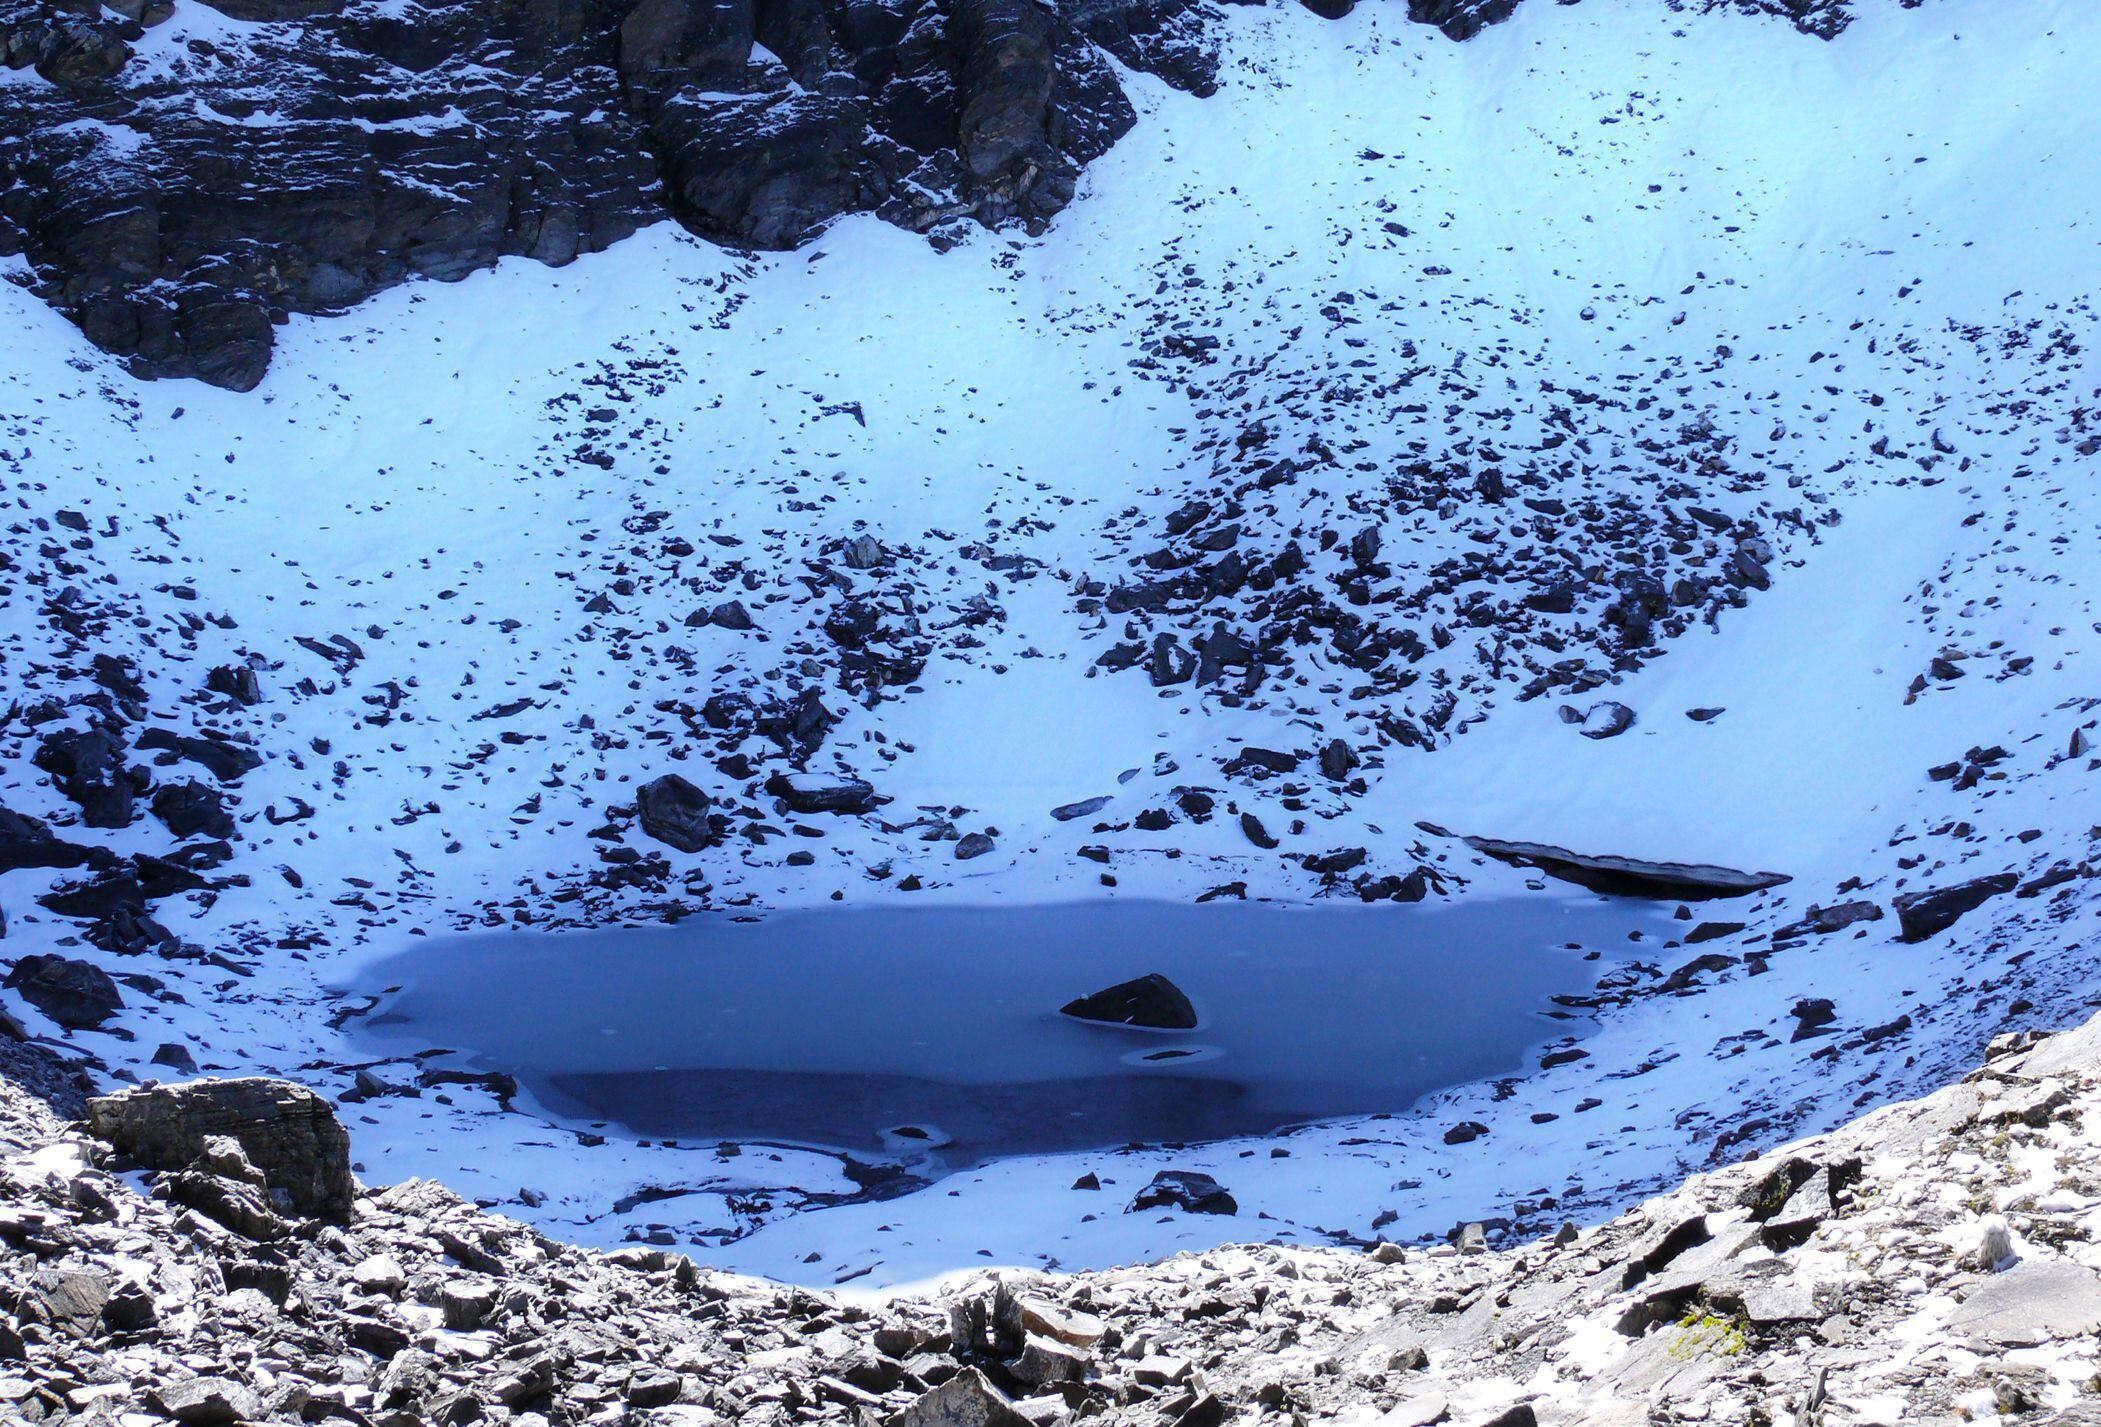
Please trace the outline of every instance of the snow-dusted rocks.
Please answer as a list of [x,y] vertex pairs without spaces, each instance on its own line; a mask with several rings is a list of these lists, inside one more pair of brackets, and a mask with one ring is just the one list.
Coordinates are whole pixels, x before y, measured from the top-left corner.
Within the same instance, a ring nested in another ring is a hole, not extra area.
[[[348,317],[273,327],[278,361],[256,399],[129,380],[9,282],[0,529],[0,793],[63,841],[125,864],[123,878],[4,874],[5,953],[91,961],[123,987],[119,1016],[71,1039],[109,1086],[175,1044],[211,1073],[300,1072],[345,1106],[375,1174],[433,1173],[562,1237],[662,1237],[704,1259],[818,1284],[912,1281],[979,1261],[1118,1264],[1250,1232],[1328,1243],[1506,1217],[1527,1232],[1609,1214],[1684,1168],[1793,1138],[1965,1070],[1976,1045],[2092,996],[2092,590],[2093,309],[2086,115],[2089,6],[1876,2],[1831,46],[1719,6],[1530,4],[1463,47],[1372,3],[1330,26],[1291,6],[1225,7],[1220,94],[1201,106],[1135,81],[1141,120],[1042,238],[973,233],[945,254],[875,222],[842,222],[794,256],[730,254],[659,227],[558,272],[533,263],[381,295]],[[998,1167],[875,1207],[830,1163],[571,1136],[489,1086],[422,1080],[423,1063],[352,1067],[339,979],[421,933],[546,929],[795,908],[1081,897],[1348,899],[1385,885],[1424,904],[1369,909],[1420,921],[1490,898],[1551,905],[1580,889],[1411,832],[1416,817],[1564,847],[1794,873],[1797,881],[1660,928],[1550,1009],[1596,1032],[1385,1121],[1309,1127],[1287,1139]],[[475,230],[503,205],[590,214],[565,150],[495,124],[481,96],[440,133],[448,65],[380,78],[396,110],[342,141],[417,181],[384,202]],[[216,90],[264,38],[185,2],[129,44],[155,75],[203,41],[167,85],[192,147],[333,157],[330,126],[294,93]],[[150,779],[125,827],[98,828],[32,758],[46,735],[101,727]],[[1893,898],[2001,872],[2023,880],[1923,943],[1896,950],[1897,919],[1779,938],[1811,908]],[[635,828],[635,789],[674,768],[718,801],[724,844],[681,855]],[[1115,1212],[1163,1166],[1210,1172],[1244,1205],[1240,1220]],[[68,131],[80,170],[116,181],[157,163],[162,137],[120,122]],[[150,808],[161,783],[219,789],[235,828],[222,850],[184,844]],[[798,814],[765,791],[783,768],[866,782],[895,800],[859,813]],[[140,736],[216,728],[267,756],[237,784]],[[1591,743],[1553,717],[1610,698],[1642,713],[1623,737]],[[549,170],[461,205],[452,186],[524,153]],[[139,332],[238,293],[167,282]],[[376,242],[445,276],[454,246],[381,224]],[[2,127],[46,100],[28,71],[6,75]],[[5,1007],[33,1038],[63,1030],[10,990]],[[993,826],[999,854],[958,862],[960,837]],[[1113,791],[1117,801],[1066,824],[1048,810]],[[892,558],[857,569],[844,547],[866,533]],[[1795,1008],[1821,999],[1832,1016],[1798,1042]],[[653,168],[655,157],[609,140],[597,160]],[[196,882],[147,874],[137,855],[176,858]],[[735,600],[753,628],[690,620]],[[1890,107],[1894,88],[1952,102]]]
[[862,779],[838,778],[819,773],[779,773],[767,782],[767,790],[787,808],[798,813],[857,814],[868,810],[879,800],[873,785]]
[[1238,1214],[1239,1206],[1233,1195],[1215,1179],[1201,1172],[1184,1170],[1164,1170],[1155,1174],[1152,1180],[1132,1201],[1128,1211],[1133,1213],[1162,1208],[1172,1208],[1195,1214],[1230,1216]]
[[[1427,1242],[1322,1248],[1222,1247],[1137,1267],[1078,1275],[988,1269],[928,1290],[851,1300],[714,1273],[667,1249],[634,1245],[603,1256],[558,1244],[420,1180],[360,1194],[344,1223],[258,1246],[94,1167],[94,1152],[14,1082],[0,1080],[0,1238],[19,1251],[0,1258],[0,1406],[33,1423],[65,1422],[77,1402],[198,1424],[342,1414],[405,1422],[532,1414],[554,1423],[584,1407],[753,1421],[987,1427],[1076,1423],[1535,1422],[1585,1427],[1647,1421],[1658,1408],[1690,1421],[1803,1420],[1820,1412],[1883,1425],[1972,1420],[1994,1402],[2037,1424],[2084,1421],[2101,1311],[2101,1265],[2081,1231],[2100,1160],[2087,1121],[2101,1111],[2101,1024],[1997,1053],[1968,1081],[1764,1158],[1699,1175],[1612,1220],[1511,1244],[1474,1222]],[[2063,1099],[2040,1123],[2001,1120],[1996,1108],[2051,1089]],[[242,1165],[221,1155],[189,1173],[239,1176]],[[1994,1263],[1973,1262],[1980,1234],[2001,1246]]]
[[1571,706],[1564,706],[1560,712],[1564,722],[1576,725],[1582,736],[1593,739],[1604,739],[1616,737],[1633,727],[1637,720],[1636,712],[1624,704],[1610,700],[1599,702],[1580,712]]

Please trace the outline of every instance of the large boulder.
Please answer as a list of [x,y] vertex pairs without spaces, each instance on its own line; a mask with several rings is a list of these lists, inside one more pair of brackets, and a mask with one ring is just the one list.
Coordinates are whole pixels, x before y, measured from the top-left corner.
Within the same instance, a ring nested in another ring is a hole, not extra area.
[[1164,975],[1151,973],[1068,1002],[1061,1010],[1061,1014],[1080,1020],[1153,1029],[1193,1029],[1199,1021],[1188,997]]
[[226,1378],[199,1376],[158,1384],[150,1389],[151,1397],[162,1413],[187,1427],[210,1427],[261,1419],[264,1414],[263,1404],[250,1388]]
[[183,1172],[207,1156],[210,1139],[231,1138],[263,1178],[273,1200],[292,1213],[342,1221],[349,1216],[357,1189],[350,1169],[349,1138],[327,1101],[306,1088],[274,1079],[246,1078],[140,1088],[90,1101],[89,1124],[94,1133],[150,1169]]
[[111,976],[92,963],[52,954],[23,956],[15,963],[3,983],[60,1026],[73,1030],[98,1028],[123,1007],[122,998]]
[[2015,889],[2019,879],[2015,874],[2008,873],[1983,877],[1945,887],[1898,895],[1893,901],[1899,920],[1902,940],[1910,943],[1922,941],[1952,926],[1962,917],[1989,899]]
[[1177,1208],[1190,1213],[1229,1216],[1237,1215],[1239,1205],[1234,1197],[1211,1176],[1194,1171],[1166,1170],[1157,1173],[1151,1183],[1135,1197],[1128,1212],[1139,1212],[1156,1208]]
[[822,812],[848,814],[857,814],[869,810],[878,800],[871,784],[859,779],[830,777],[807,773],[775,774],[766,784],[766,790],[792,812],[809,814]]
[[666,774],[645,784],[638,790],[637,807],[641,828],[645,834],[678,850],[690,853],[701,851],[719,841],[709,823],[712,801],[708,794],[678,774]]
[[185,839],[201,835],[216,838],[229,838],[236,832],[233,818],[226,808],[224,797],[219,791],[195,779],[164,784],[155,790],[151,803],[152,811],[175,837]]

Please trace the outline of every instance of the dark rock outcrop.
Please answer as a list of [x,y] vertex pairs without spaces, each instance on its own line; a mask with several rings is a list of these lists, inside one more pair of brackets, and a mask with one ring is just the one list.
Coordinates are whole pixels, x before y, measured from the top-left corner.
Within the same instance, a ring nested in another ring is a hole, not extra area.
[[1485,28],[1508,19],[1517,11],[1519,0],[1408,0],[1408,18],[1419,23],[1434,25],[1450,38],[1462,41],[1471,38]]
[[153,812],[176,838],[186,838],[202,835],[217,838],[232,837],[235,828],[232,816],[225,808],[223,794],[197,780],[192,779],[163,785],[155,791],[151,804]]
[[335,312],[413,276],[452,280],[516,254],[559,265],[670,214],[701,235],[744,246],[791,247],[840,214],[868,210],[921,232],[958,218],[1039,228],[1070,201],[1079,171],[1127,131],[1136,118],[1101,50],[1200,93],[1214,86],[1216,63],[1190,0],[1094,0],[1068,13],[1027,0],[915,0],[880,6],[849,0],[584,0],[393,6],[242,1],[216,7],[259,28],[190,34],[188,3],[143,5],[130,21],[56,0],[0,0],[0,63],[40,77],[10,84],[0,129],[0,255],[26,254],[41,292],[96,342],[146,376],[191,376],[245,391],[263,378],[276,324],[289,314]]
[[[189,376],[245,391],[264,377],[278,324],[289,314],[337,312],[414,276],[453,280],[513,255],[561,265],[670,215],[706,238],[751,247],[790,248],[839,215],[867,210],[918,232],[966,219],[1038,230],[1072,200],[1079,173],[1131,128],[1136,116],[1104,54],[1198,96],[1216,90],[1219,62],[1203,0],[897,0],[508,0],[392,6],[357,0],[225,0],[213,8],[252,27],[189,32],[192,0],[131,0],[106,10],[71,0],[0,0],[0,66],[37,76],[10,84],[0,115],[0,256],[26,255],[40,293],[141,376]],[[1407,0],[1408,17],[1462,40],[1512,15],[1520,0]],[[1828,38],[1847,23],[1846,0],[1732,0]],[[1352,0],[1316,0],[1315,12],[1339,19]]]
[[[1535,868],[1545,874],[1604,894],[1675,900],[1703,900],[1741,896],[1790,882],[1790,876],[1771,872],[1747,872],[1720,866],[1653,861],[1609,855],[1585,855],[1552,845],[1469,836],[1461,838],[1468,846],[1496,860],[1516,866]],[[1417,824],[1435,836],[1453,835],[1434,824]]]
[[295,1213],[336,1220],[347,1216],[357,1192],[349,1161],[349,1137],[327,1102],[311,1091],[284,1081],[248,1078],[136,1089],[90,1101],[88,1118],[93,1132],[149,1169],[184,1171],[206,1156],[212,1139],[226,1137],[236,1141],[273,1196]]

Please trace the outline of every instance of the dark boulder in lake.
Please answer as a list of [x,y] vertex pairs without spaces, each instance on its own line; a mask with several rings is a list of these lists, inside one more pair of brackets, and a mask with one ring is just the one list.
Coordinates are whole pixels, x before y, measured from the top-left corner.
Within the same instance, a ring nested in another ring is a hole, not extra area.
[[1179,987],[1156,972],[1071,1001],[1060,1009],[1062,1014],[1082,1020],[1155,1029],[1192,1029],[1198,1024],[1193,1005]]

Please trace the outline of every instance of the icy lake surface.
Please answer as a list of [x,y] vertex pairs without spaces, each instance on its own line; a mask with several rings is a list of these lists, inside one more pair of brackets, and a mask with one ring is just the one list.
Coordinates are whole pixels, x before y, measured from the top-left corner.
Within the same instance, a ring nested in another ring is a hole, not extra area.
[[[1445,907],[1291,907],[1114,902],[1004,908],[788,912],[750,921],[695,916],[672,927],[547,934],[502,933],[433,940],[371,966],[356,988],[381,1000],[355,1033],[369,1051],[394,1056],[443,1047],[516,1076],[544,1113],[661,1140],[794,1142],[874,1157],[931,1153],[949,1168],[1002,1156],[1259,1134],[1308,1120],[1405,1109],[1426,1090],[1531,1067],[1530,1049],[1588,1027],[1548,997],[1590,990],[1600,972],[1669,934],[1661,913],[1635,902],[1542,896]],[[1201,1023],[1179,1033],[1076,1022],[1057,1013],[1069,999],[1151,972],[1166,975],[1189,995]]]

